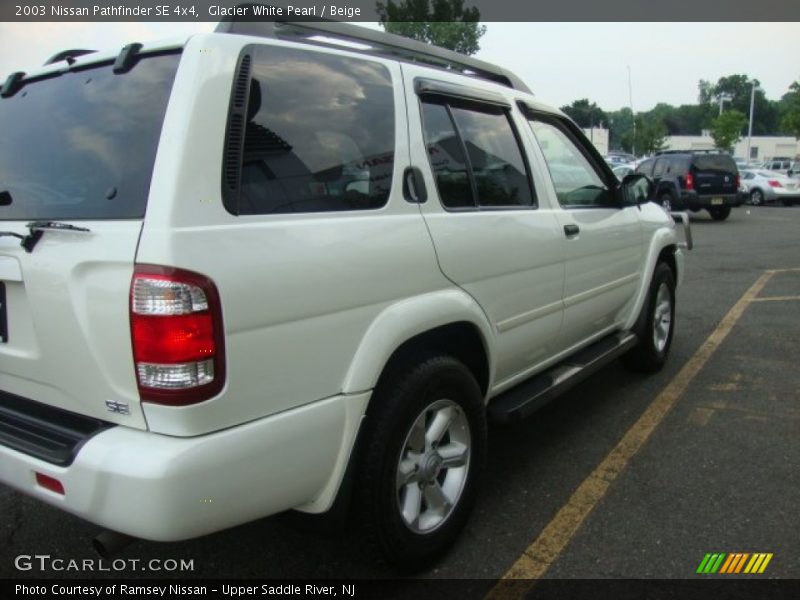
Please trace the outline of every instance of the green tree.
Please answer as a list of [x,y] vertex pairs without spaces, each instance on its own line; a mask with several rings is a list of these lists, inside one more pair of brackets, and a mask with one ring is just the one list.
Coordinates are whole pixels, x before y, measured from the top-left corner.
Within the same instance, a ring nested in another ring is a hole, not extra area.
[[561,110],[574,120],[578,126],[583,128],[598,127],[601,123],[608,124],[609,118],[607,114],[595,103],[585,98],[575,101],[570,105],[562,106]]
[[[731,101],[726,104],[725,110],[734,109],[745,115],[749,115],[753,80],[759,87],[759,81],[744,74],[735,74],[721,77],[711,89],[711,97],[710,102],[716,103],[719,95],[726,94],[732,97]],[[763,89],[756,89],[754,96],[753,127],[753,135],[772,135],[777,133],[779,122],[778,103],[769,101],[766,97]],[[716,117],[718,109],[713,113]]]
[[711,134],[717,148],[724,151],[731,152],[734,145],[741,137],[743,128],[748,125],[748,120],[743,113],[734,109],[732,110],[727,110],[713,120],[711,126]]
[[667,130],[663,122],[650,118],[646,118],[640,114],[636,116],[636,130],[635,139],[633,139],[632,131],[624,141],[623,139],[623,144],[628,147],[635,147],[636,153],[640,155],[646,155],[653,154],[663,148],[666,140]]
[[400,3],[390,0],[386,3],[378,2],[376,8],[382,26],[387,32],[392,33],[453,50],[468,55],[473,55],[480,49],[479,40],[486,32],[486,25],[479,25],[480,13],[476,7],[464,8],[464,0],[404,0]]
[[781,109],[781,114],[780,129],[784,132],[800,140],[800,81],[796,81],[790,85],[788,93],[783,96],[780,103]]

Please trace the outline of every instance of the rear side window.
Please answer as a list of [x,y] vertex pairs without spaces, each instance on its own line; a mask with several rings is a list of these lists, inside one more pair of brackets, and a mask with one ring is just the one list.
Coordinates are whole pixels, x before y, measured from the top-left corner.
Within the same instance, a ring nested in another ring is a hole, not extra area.
[[441,201],[446,208],[466,208],[470,207],[501,208],[529,207],[534,205],[528,170],[515,132],[504,107],[436,98],[423,100],[422,111],[425,138],[431,165],[434,172]]
[[639,164],[640,165],[636,168],[636,172],[644,174],[648,176],[648,177],[652,177],[653,173],[653,169],[655,161],[654,159],[648,159]]
[[696,155],[693,160],[694,165],[698,170],[705,171],[722,171],[728,173],[737,173],[738,170],[734,161],[730,156],[722,154],[709,154],[707,155]]
[[[233,157],[239,169],[232,186],[223,188],[226,208],[234,214],[265,214],[321,212],[378,209],[386,204],[391,188],[395,139],[393,89],[390,73],[384,66],[370,61],[296,49],[262,46],[245,49],[252,62],[247,88],[246,118],[243,141],[231,137],[233,127],[230,123],[224,178],[231,177],[227,169]],[[234,103],[239,90],[234,86]]]
[[0,191],[10,194],[11,203],[0,207],[0,220],[60,220],[141,218],[144,214],[165,111],[180,58],[178,53],[162,55],[144,56],[127,73],[113,74],[111,63],[73,71],[27,83],[13,96],[0,99]]

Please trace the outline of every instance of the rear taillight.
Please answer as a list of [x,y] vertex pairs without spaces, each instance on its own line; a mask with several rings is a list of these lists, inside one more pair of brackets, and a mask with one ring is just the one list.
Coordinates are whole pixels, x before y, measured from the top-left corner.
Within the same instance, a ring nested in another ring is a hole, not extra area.
[[741,180],[740,175],[737,174],[735,177],[735,185],[737,189],[741,186]]
[[38,485],[57,494],[65,495],[65,491],[63,483],[52,477],[35,471],[35,478]]
[[775,180],[768,180],[768,184],[772,187],[774,188],[778,188],[782,187],[781,183],[779,181]]
[[684,181],[684,185],[685,189],[689,190],[693,189],[693,174],[688,172],[685,176]]
[[133,353],[140,396],[143,401],[173,405],[193,404],[211,398],[221,390],[225,376],[224,343],[219,295],[213,282],[200,274],[173,268],[150,265],[136,265],[132,281],[130,295],[130,316]]

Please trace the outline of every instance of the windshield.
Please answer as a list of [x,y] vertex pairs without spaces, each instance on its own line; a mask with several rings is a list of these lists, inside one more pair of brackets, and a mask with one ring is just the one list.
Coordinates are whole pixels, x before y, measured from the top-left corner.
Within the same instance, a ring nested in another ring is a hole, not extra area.
[[114,74],[110,64],[70,72],[26,84],[13,97],[0,99],[0,192],[12,202],[0,206],[0,220],[35,219],[123,219],[143,217],[164,114],[180,56],[174,53],[142,58],[128,73]]

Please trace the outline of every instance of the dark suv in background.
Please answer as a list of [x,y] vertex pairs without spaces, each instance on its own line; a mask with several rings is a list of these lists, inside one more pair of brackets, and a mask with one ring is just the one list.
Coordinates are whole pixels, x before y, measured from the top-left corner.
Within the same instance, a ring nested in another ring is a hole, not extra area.
[[652,178],[655,183],[655,196],[666,210],[690,210],[694,212],[706,209],[714,220],[722,221],[728,217],[732,207],[741,205],[743,200],[739,193],[739,174],[735,162],[728,154],[712,151],[666,151],[644,161],[638,165],[636,171]]

